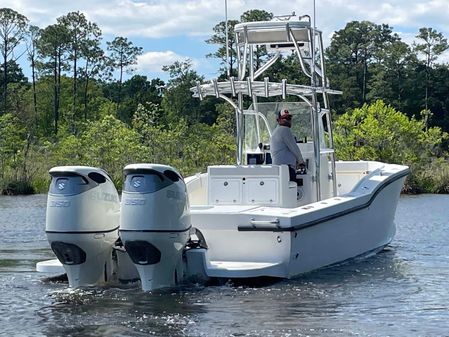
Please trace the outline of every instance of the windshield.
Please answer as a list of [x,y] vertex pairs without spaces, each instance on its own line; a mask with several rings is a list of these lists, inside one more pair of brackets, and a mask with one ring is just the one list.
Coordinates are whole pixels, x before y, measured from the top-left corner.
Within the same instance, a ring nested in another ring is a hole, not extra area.
[[[258,121],[256,120],[257,114],[252,104],[249,109],[244,111],[245,117],[245,137],[244,146],[245,152],[251,152],[258,151],[258,143],[269,144],[271,134],[277,126],[277,120],[278,112],[282,110],[287,109],[292,116],[292,134],[296,137],[298,142],[308,142],[313,140],[312,134],[311,115],[311,108],[308,104],[301,102],[271,102],[267,103],[257,103],[258,112],[264,116],[259,116]],[[257,122],[259,125],[259,138],[257,134]]]

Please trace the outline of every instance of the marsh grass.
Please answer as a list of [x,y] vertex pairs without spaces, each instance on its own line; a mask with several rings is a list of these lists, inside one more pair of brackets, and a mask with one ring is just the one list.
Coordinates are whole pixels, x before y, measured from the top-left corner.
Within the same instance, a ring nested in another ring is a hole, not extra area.
[[449,193],[449,161],[439,158],[431,163],[431,164],[420,172],[418,176],[418,183],[421,187],[425,193],[433,193],[442,194]]
[[3,184],[0,187],[0,193],[3,195],[25,195],[34,194],[35,190],[31,182],[27,181],[18,181],[12,180],[14,181],[8,181]]

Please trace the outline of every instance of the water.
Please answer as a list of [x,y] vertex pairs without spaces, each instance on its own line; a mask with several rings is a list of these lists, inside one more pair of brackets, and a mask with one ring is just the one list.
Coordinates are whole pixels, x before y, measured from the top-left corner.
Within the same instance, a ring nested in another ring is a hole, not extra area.
[[0,335],[7,336],[247,336],[449,336],[449,196],[426,195],[401,197],[396,215],[397,235],[389,248],[373,257],[309,274],[296,280],[284,281],[261,287],[238,287],[230,285],[205,287],[194,285],[171,291],[145,294],[135,287],[113,288],[96,288],[80,291],[68,290],[67,284],[43,282],[43,275],[34,271],[35,262],[52,257],[44,232],[45,195],[25,197],[0,197],[0,323]]

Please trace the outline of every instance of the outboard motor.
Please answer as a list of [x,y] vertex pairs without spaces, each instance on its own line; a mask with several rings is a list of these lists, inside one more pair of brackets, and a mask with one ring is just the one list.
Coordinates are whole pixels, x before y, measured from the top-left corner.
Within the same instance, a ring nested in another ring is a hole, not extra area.
[[106,172],[98,168],[79,166],[53,167],[49,172],[52,177],[48,195],[46,218],[46,229],[47,237],[53,251],[63,266],[67,274],[70,287],[96,285],[105,283],[111,278],[113,271],[112,251],[115,242],[118,238],[119,218],[120,207],[118,193],[112,181]]
[[183,251],[189,238],[190,220],[188,197],[186,188],[183,178],[170,166],[151,164],[133,164],[125,167],[124,171],[125,179],[121,203],[120,230],[120,236],[130,257],[134,263],[140,275],[142,290],[147,291],[159,288],[175,286],[183,278],[184,272],[182,257]]

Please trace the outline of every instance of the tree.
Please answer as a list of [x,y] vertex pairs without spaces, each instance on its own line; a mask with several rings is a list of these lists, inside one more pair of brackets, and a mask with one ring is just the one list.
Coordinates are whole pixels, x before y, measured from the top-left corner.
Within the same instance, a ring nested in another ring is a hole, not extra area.
[[199,123],[189,127],[185,138],[182,144],[182,149],[183,159],[181,165],[183,173],[190,175],[199,172],[204,172],[208,165],[219,165],[223,164],[228,165],[234,163],[235,157],[235,139],[232,134],[223,132],[221,125],[217,123],[210,125]]
[[445,51],[449,48],[449,45],[446,38],[442,34],[431,28],[426,28],[424,27],[419,29],[418,35],[416,37],[423,43],[415,43],[414,47],[417,52],[424,55],[424,61],[426,73],[425,98],[425,111],[428,111],[429,88],[430,82],[430,69],[439,56]]
[[123,74],[125,70],[130,73],[134,70],[130,66],[137,64],[137,56],[142,55],[142,48],[133,45],[133,43],[126,38],[122,37],[117,37],[112,41],[107,43],[107,49],[109,52],[109,59],[112,70],[117,69],[119,70],[119,89],[117,101],[119,107],[121,100],[121,91],[123,80]]
[[[78,67],[79,59],[84,56],[83,53],[88,53],[90,47],[94,48],[100,44],[101,31],[95,23],[91,23],[85,18],[84,14],[78,11],[68,13],[68,14],[57,19],[58,24],[66,28],[68,36],[67,46],[68,58],[72,63],[73,78],[72,97],[72,130],[74,125],[76,111],[77,91]],[[90,54],[89,56],[96,55],[94,54]]]
[[123,83],[122,92],[122,101],[124,104],[122,105],[121,114],[123,121],[130,123],[133,115],[137,109],[139,104],[146,107],[153,103],[160,106],[162,99],[161,89],[166,85],[163,81],[157,78],[156,79],[148,80],[146,76],[138,75],[134,75],[133,77]]
[[212,125],[197,123],[188,126],[183,118],[175,121],[165,128],[158,124],[157,121],[162,111],[157,104],[150,104],[145,107],[140,104],[134,115],[132,123],[133,129],[140,134],[141,144],[145,149],[143,159],[149,162],[163,163],[174,166],[184,175],[189,175],[203,171],[211,164],[228,164],[232,163],[235,152],[235,145],[233,131],[227,132],[229,121],[228,119],[221,119]]
[[0,116],[0,169],[1,167],[0,178],[4,179],[6,174],[9,174],[13,180],[17,181],[19,170],[24,161],[23,154],[23,150],[26,143],[26,138],[25,129],[22,127],[18,118],[9,113]]
[[10,59],[15,62],[18,58],[14,58],[13,53],[15,49],[25,37],[27,23],[28,19],[21,14],[9,8],[0,8],[0,51],[3,61],[3,112],[6,112],[7,108],[8,63]]
[[273,17],[273,13],[262,10],[257,9],[253,9],[245,12],[240,16],[240,21],[243,22],[266,21],[270,21]]
[[105,55],[104,51],[100,48],[100,39],[92,39],[86,43],[83,47],[83,53],[85,60],[85,66],[81,73],[84,78],[85,83],[84,84],[83,98],[84,110],[84,119],[87,120],[88,116],[88,91],[90,80],[98,76],[107,68],[107,64]]
[[367,94],[368,101],[375,101],[378,99],[382,99],[391,104],[397,109],[404,112],[408,100],[407,91],[412,89],[409,87],[411,69],[416,62],[416,58],[410,47],[404,42],[398,40],[386,44],[377,54],[378,61],[372,67],[373,74],[368,84],[370,90]]
[[93,122],[89,121],[86,125],[86,130],[82,131],[79,136],[69,135],[58,142],[53,144],[51,151],[52,155],[49,160],[51,165],[84,165],[100,167],[106,170],[110,175],[117,186],[121,186],[123,171],[123,167],[130,163],[140,161],[140,155],[145,151],[139,143],[139,134],[111,115],[106,115],[101,120]]
[[[429,95],[429,110],[431,110],[433,115],[431,120],[429,121],[428,126],[438,126],[447,132],[449,132],[449,97],[447,93],[449,92],[449,69],[447,64],[435,64],[430,70],[430,75],[432,87],[432,95]],[[445,145],[449,150],[449,143]]]
[[[7,76],[8,80],[8,92],[7,99],[8,113],[12,114],[16,118],[21,122],[23,126],[29,126],[28,122],[30,117],[29,110],[30,105],[28,100],[29,94],[28,95],[29,90],[28,79],[24,75],[19,65],[13,60],[8,60],[8,72]],[[0,68],[0,83],[3,79],[3,70],[1,65]]]
[[[17,62],[13,60],[9,60],[7,63],[7,80],[9,84],[19,84],[26,85],[28,82],[28,80],[23,73],[22,69]],[[0,65],[0,82],[6,81],[5,80],[4,73],[4,64]]]
[[441,144],[448,136],[439,128],[426,129],[424,122],[413,118],[409,118],[404,114],[387,105],[383,101],[379,100],[370,105],[366,104],[339,117],[335,124],[335,145],[339,159],[344,160],[375,160],[385,162],[412,165],[422,165],[428,163],[432,157],[441,156]]
[[338,158],[342,160],[370,160],[409,165],[412,172],[407,179],[406,190],[413,192],[419,191],[435,193],[449,190],[448,162],[444,157],[443,144],[448,138],[448,134],[444,132],[438,127],[427,128],[423,120],[416,120],[414,117],[410,118],[380,100],[369,105],[365,103],[362,107],[350,111],[340,116],[335,124],[334,140]]
[[142,135],[144,135],[146,126],[150,126],[152,127],[160,124],[158,122],[163,112],[159,105],[151,102],[149,102],[145,105],[139,103],[135,112],[133,115],[132,125],[134,130],[138,131]]
[[40,39],[37,44],[37,48],[39,56],[42,60],[39,65],[44,74],[51,72],[53,76],[53,109],[54,133],[56,136],[58,132],[58,123],[60,118],[59,113],[60,103],[61,77],[63,69],[67,68],[67,64],[64,58],[64,54],[67,49],[67,46],[69,42],[69,32],[65,26],[58,24],[47,26],[41,33]]
[[377,25],[368,21],[352,21],[347,24],[344,29],[338,31],[333,35],[330,46],[326,50],[326,55],[329,63],[328,72],[329,77],[334,87],[343,90],[343,99],[346,103],[339,101],[344,109],[361,105],[367,101],[368,93],[368,84],[372,75],[373,68],[372,65],[378,62],[379,58],[381,57],[380,52],[385,49],[387,45],[399,40],[398,36],[392,33],[391,28],[387,25]]
[[130,129],[127,125],[110,115],[107,115],[102,120],[89,123],[86,131],[81,135],[82,148],[84,149],[83,156],[83,162],[89,165],[101,167],[105,169],[113,178],[116,182],[121,180],[123,167],[130,163],[136,162],[140,161],[139,156],[143,151],[138,142],[139,136],[134,130]]
[[192,69],[192,61],[188,59],[184,61],[177,61],[170,65],[163,66],[163,70],[169,73],[169,77],[168,86],[165,91],[162,102],[162,106],[167,115],[167,122],[172,122],[181,119],[186,119],[190,125],[203,120],[205,117],[206,112],[203,106],[211,100],[206,99],[200,102],[191,95],[190,88],[196,85],[197,81],[201,82],[205,79],[202,76],[198,75],[196,71]]
[[28,58],[31,64],[32,78],[33,103],[33,107],[35,115],[35,125],[37,128],[38,122],[37,96],[36,89],[36,67],[37,45],[39,39],[41,31],[39,27],[32,25],[28,26],[27,34],[26,47]]
[[[146,148],[144,158],[143,156],[144,161],[152,162],[159,163],[157,162],[173,163],[170,157],[178,158],[180,156],[172,156],[170,149],[172,149],[174,143],[178,143],[178,148],[182,138],[180,135],[179,130],[185,128],[185,122],[171,124],[169,128],[164,129],[159,121],[163,113],[163,111],[158,104],[149,103],[145,105],[139,104],[133,116],[132,123],[133,130],[137,131],[140,136],[140,144]],[[181,124],[183,124],[181,128],[177,127]]]
[[229,60],[226,59],[227,52],[226,49],[226,23],[223,21],[219,23],[213,28],[214,34],[211,38],[205,41],[206,43],[211,44],[215,44],[219,45],[218,51],[209,54],[205,56],[209,58],[213,57],[221,60],[221,64],[223,67],[219,70],[225,75],[229,66],[231,76],[234,76],[236,74],[235,67],[237,55],[236,50],[236,43],[234,29],[235,25],[239,22],[236,20],[228,20],[228,45],[227,47],[229,55]]

